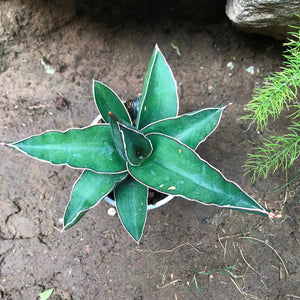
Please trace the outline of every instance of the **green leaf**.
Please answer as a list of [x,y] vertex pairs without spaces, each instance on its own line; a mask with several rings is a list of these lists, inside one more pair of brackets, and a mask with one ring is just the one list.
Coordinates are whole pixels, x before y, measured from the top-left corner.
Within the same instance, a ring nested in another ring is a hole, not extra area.
[[144,134],[153,133],[161,133],[174,138],[178,140],[189,147],[194,149],[202,142],[215,130],[219,123],[221,119],[223,111],[228,105],[218,108],[210,108],[201,110],[176,117],[162,120],[151,124],[144,128],[142,131]]
[[145,79],[141,101],[136,122],[136,127],[140,129],[156,121],[167,118],[176,116],[178,112],[178,100],[176,83],[172,72],[164,57],[159,49],[157,45],[156,45],[153,53],[150,62]]
[[128,165],[128,168],[133,177],[142,183],[159,191],[192,200],[201,202],[205,204],[211,204],[223,207],[239,209],[264,214],[268,214],[265,208],[258,203],[233,182],[227,180],[221,173],[199,157],[193,150],[173,139],[159,134],[151,134],[147,136],[153,145],[153,154],[148,158],[138,167]]
[[112,112],[110,112],[108,113],[111,132],[112,138],[117,151],[121,158],[125,161],[127,161],[127,156],[126,158],[125,151],[123,142],[123,138],[120,129],[120,124]]
[[151,143],[147,137],[141,132],[139,130],[135,130],[126,126],[122,124],[120,124],[120,132],[121,130],[124,146],[125,154],[129,163],[132,165],[140,165],[144,159],[145,159],[151,155],[152,151],[152,147]]
[[144,134],[129,124],[127,125],[118,122],[116,118],[113,113],[109,112],[109,119],[111,130],[112,135],[115,146],[120,156],[126,161],[133,165],[138,165],[146,158],[151,154],[152,150],[152,146],[150,141],[146,138]]
[[127,169],[125,163],[119,156],[114,145],[111,134],[109,125],[97,125],[79,129],[71,129],[65,132],[55,131],[50,131],[15,142],[9,143],[6,145],[31,156],[54,164],[67,165],[72,167],[90,169],[102,173],[112,173],[123,172]]
[[49,299],[49,298],[52,294],[54,290],[54,288],[50,288],[52,289],[49,289],[39,294],[40,300],[45,300]]
[[91,208],[98,204],[106,195],[110,193],[117,183],[124,179],[127,175],[127,173],[115,174],[101,174],[86,170],[81,175],[75,183],[72,192],[70,202],[69,202],[64,215],[64,230],[69,228],[79,221],[80,218]]
[[130,123],[131,123],[131,120],[127,110],[126,109],[121,100],[113,90],[106,85],[102,83],[97,81],[93,81],[93,91],[94,99],[98,108],[99,111],[106,123],[110,122],[109,121],[108,116],[109,111],[113,112],[113,114],[119,119],[117,120],[124,121]]
[[119,185],[118,185],[114,191],[116,201],[116,205],[119,216],[122,223],[128,232],[137,243],[141,238],[146,220],[147,210],[148,192],[148,188],[134,180],[133,178],[129,177],[128,178]]

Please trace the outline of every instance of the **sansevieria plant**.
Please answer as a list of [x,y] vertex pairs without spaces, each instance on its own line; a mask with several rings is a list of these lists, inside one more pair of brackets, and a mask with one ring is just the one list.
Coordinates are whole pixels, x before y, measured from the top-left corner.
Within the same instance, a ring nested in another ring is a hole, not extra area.
[[17,141],[2,144],[32,157],[55,164],[68,166],[82,169],[82,174],[73,186],[71,197],[64,214],[64,229],[68,229],[81,219],[85,213],[112,192],[121,222],[134,240],[140,241],[146,221],[149,189],[201,203],[266,215],[274,216],[246,193],[236,184],[228,180],[216,169],[198,155],[195,150],[218,126],[223,112],[228,105],[214,108],[207,108],[178,116],[178,100],[176,83],[171,70],[160,50],[156,45],[151,57],[136,118],[133,121],[121,100],[114,91],[104,84],[97,81],[93,81],[93,93],[96,105],[104,122],[78,129],[69,129],[63,132],[57,131],[49,131]]

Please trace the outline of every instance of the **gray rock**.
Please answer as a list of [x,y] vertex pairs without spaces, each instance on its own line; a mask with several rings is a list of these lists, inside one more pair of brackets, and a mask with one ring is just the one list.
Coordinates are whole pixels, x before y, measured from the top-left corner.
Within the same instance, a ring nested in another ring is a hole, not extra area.
[[62,1],[58,0],[50,1],[42,1],[30,0],[26,1],[16,0],[6,0],[4,1],[0,1],[0,43],[20,38],[26,38],[29,36],[35,37],[46,34],[64,25],[68,22],[75,16],[76,12],[75,0],[70,0]]
[[293,25],[300,26],[300,17],[295,16],[295,14],[300,14],[300,0],[227,0],[226,9],[226,13],[229,18],[239,29],[250,32],[268,35],[278,39],[282,39],[286,38],[288,32],[293,31],[288,25]]

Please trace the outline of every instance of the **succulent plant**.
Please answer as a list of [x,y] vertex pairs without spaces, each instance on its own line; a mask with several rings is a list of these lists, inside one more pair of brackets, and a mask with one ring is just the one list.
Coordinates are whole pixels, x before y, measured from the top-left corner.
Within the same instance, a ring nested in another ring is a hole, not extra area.
[[32,157],[55,164],[68,166],[82,169],[82,173],[73,186],[71,197],[64,214],[64,229],[68,229],[80,220],[87,211],[96,205],[110,193],[113,193],[119,217],[123,225],[133,239],[137,242],[141,239],[146,220],[149,189],[162,193],[201,203],[266,215],[274,216],[246,193],[235,183],[226,179],[221,173],[198,155],[195,150],[217,127],[228,104],[219,107],[203,109],[178,116],[178,99],[176,83],[172,72],[159,48],[155,46],[147,72],[136,118],[133,121],[127,109],[115,92],[106,85],[97,81],[93,81],[93,96],[99,112],[104,122],[77,129],[72,128],[65,131],[49,131],[17,141],[2,144]]

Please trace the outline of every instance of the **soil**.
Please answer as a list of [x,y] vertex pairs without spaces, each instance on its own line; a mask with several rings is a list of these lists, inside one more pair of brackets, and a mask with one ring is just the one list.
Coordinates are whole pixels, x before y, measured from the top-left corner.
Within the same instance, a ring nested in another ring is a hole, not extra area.
[[[102,202],[84,216],[77,225],[63,233],[59,231],[63,214],[73,185],[81,171],[59,166],[55,166],[31,159],[4,147],[0,148],[1,163],[0,172],[1,185],[0,244],[0,300],[37,299],[40,292],[53,287],[54,292],[50,299],[140,299],[300,299],[300,233],[300,186],[297,180],[284,189],[274,191],[296,176],[299,164],[285,172],[279,171],[263,180],[252,183],[249,175],[243,176],[243,164],[256,143],[270,134],[279,134],[283,132],[284,117],[273,123],[263,132],[258,132],[253,124],[247,131],[248,123],[238,119],[244,115],[243,106],[250,101],[253,88],[261,85],[264,77],[279,69],[282,63],[282,43],[266,37],[239,32],[224,18],[197,26],[192,22],[167,19],[158,23],[138,24],[130,20],[120,26],[90,19],[86,17],[76,17],[70,23],[44,36],[15,40],[4,45],[3,56],[0,61],[0,141],[12,141],[51,129],[64,130],[71,127],[83,127],[91,123],[97,114],[91,91],[92,78],[108,84],[124,99],[132,99],[141,92],[144,78],[153,47],[157,43],[171,66],[178,84],[181,113],[233,102],[224,113],[223,119],[217,130],[199,147],[198,152],[203,158],[222,171],[227,178],[235,181],[260,202],[276,213],[282,213],[282,218],[272,220],[266,217],[222,209],[176,198],[159,209],[149,211],[143,238],[137,245],[124,230],[117,216],[108,216],[109,204]],[[245,70],[251,66],[255,67],[253,75]],[[234,65],[232,70],[228,66],[229,61]]]

